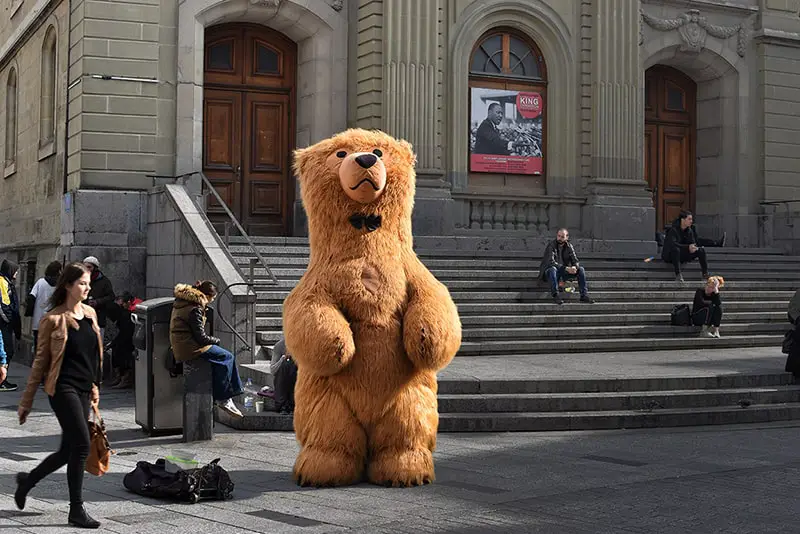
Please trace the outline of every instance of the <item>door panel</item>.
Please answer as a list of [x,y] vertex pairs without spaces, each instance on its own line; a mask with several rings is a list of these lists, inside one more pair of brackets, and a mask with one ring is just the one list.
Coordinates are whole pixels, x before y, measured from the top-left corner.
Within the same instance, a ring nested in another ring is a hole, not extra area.
[[[203,171],[229,208],[236,214],[241,201],[241,190],[239,186],[239,179],[241,163],[241,143],[242,93],[235,91],[208,89],[204,90],[204,109],[203,132],[204,145],[203,162]],[[208,195],[207,211],[213,223],[228,221],[223,209],[212,195]]]
[[291,177],[289,156],[291,148],[289,140],[290,131],[289,96],[284,94],[269,94],[247,93],[245,97],[244,129],[246,142],[244,148],[243,188],[247,192],[242,223],[248,233],[259,235],[285,232],[289,217],[288,191],[285,186]]
[[678,217],[679,212],[685,209],[694,210],[695,184],[695,128],[696,84],[681,72],[669,67],[658,65],[648,69],[645,75],[645,120],[644,145],[645,173],[649,186],[653,190],[654,206],[656,210],[656,229],[660,231],[667,224]]

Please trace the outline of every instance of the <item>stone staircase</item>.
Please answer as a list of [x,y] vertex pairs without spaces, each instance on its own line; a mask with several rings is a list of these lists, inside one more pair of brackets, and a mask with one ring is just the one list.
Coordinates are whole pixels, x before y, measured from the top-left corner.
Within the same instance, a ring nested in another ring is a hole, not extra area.
[[[756,347],[779,347],[788,324],[786,318],[787,303],[800,284],[800,258],[786,256],[773,249],[708,249],[710,271],[725,276],[726,286],[723,291],[724,314],[721,339],[699,338],[696,327],[671,327],[668,314],[676,303],[691,303],[696,288],[702,285],[699,266],[691,265],[684,270],[685,284],[676,283],[670,267],[658,260],[646,264],[642,257],[598,252],[578,254],[588,274],[590,292],[597,304],[580,304],[577,293],[564,293],[565,305],[553,304],[546,287],[537,281],[539,256],[526,251],[457,250],[441,247],[417,249],[418,255],[438,279],[448,286],[459,310],[463,326],[463,343],[457,358],[478,357],[516,358],[551,354]],[[619,385],[570,382],[556,392],[546,381],[532,380],[515,384],[501,383],[475,391],[457,381],[440,381],[441,429],[454,431],[499,430],[540,430],[658,426],[691,420],[690,424],[708,424],[716,420],[729,422],[726,409],[743,417],[741,408],[727,401],[745,396],[774,406],[761,417],[775,417],[775,407],[800,401],[800,389],[790,385],[791,377],[777,375],[727,384],[671,384],[668,389],[656,383]],[[282,301],[301,277],[308,263],[308,241],[301,238],[258,238],[257,244],[279,281],[278,286],[268,285],[265,269],[256,268],[258,342],[270,348],[281,336]],[[242,368],[242,374],[259,383],[270,383],[266,362],[257,362]],[[247,275],[251,256],[247,247],[233,239],[230,251]],[[276,414],[264,414],[260,421],[235,425],[244,428],[254,424],[277,429],[292,425]],[[645,410],[651,400],[664,409],[655,416],[629,410]],[[597,413],[590,418],[585,411],[588,407]],[[763,392],[757,388],[783,388]]]

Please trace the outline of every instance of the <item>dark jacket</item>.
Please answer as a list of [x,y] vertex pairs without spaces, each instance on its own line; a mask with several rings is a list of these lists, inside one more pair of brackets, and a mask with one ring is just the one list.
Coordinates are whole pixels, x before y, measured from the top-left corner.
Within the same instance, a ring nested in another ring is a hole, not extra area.
[[546,270],[552,267],[558,268],[562,266],[568,267],[571,266],[577,266],[579,262],[573,246],[567,241],[563,246],[559,246],[558,240],[553,240],[546,246],[540,266],[539,276],[541,280],[545,280],[545,276]]
[[21,338],[21,321],[18,296],[15,285],[14,276],[18,271],[18,265],[10,260],[4,260],[0,266],[0,325],[6,326],[10,326],[17,338]]
[[118,305],[116,302],[111,304],[108,309],[108,318],[117,324],[118,333],[108,347],[114,350],[114,355],[115,361],[119,356],[123,359],[132,357],[135,353],[135,347],[133,343],[133,338],[135,327],[131,315],[135,309],[136,305],[143,301],[140,299],[135,299],[129,308]]
[[662,249],[662,259],[667,262],[671,261],[670,256],[673,250],[679,250],[684,251],[687,255],[689,252],[689,245],[697,243],[697,238],[693,225],[684,230],[681,229],[680,220],[678,217],[666,233],[664,245]]
[[721,307],[721,301],[719,293],[713,293],[710,295],[705,294],[705,289],[701,288],[696,290],[691,313],[693,315],[699,311],[709,308],[712,304],[718,307]]
[[205,311],[208,302],[207,297],[201,292],[188,284],[177,284],[174,290],[175,299],[172,312],[170,326],[170,341],[176,361],[186,361],[194,359],[210,349],[212,345],[218,345],[221,340],[206,334],[205,329],[206,318]]
[[473,153],[476,154],[502,155],[509,155],[508,146],[508,141],[502,138],[497,129],[489,119],[485,119],[480,125],[476,133],[476,141]]
[[113,287],[111,281],[100,272],[98,271],[97,277],[92,281],[88,299],[97,301],[94,306],[97,313],[99,328],[105,328],[109,307],[114,304],[115,297]]

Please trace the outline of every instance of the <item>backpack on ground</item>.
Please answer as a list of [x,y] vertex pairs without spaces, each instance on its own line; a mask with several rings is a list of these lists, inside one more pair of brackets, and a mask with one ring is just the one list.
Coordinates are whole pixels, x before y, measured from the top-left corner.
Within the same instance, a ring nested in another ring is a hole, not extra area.
[[126,489],[140,495],[153,498],[166,499],[194,504],[201,500],[224,500],[232,498],[234,484],[225,470],[218,463],[218,458],[200,469],[180,470],[174,473],[167,472],[164,459],[158,459],[155,464],[144,461],[138,461],[135,469],[124,477],[123,484]]
[[689,305],[685,304],[680,304],[673,307],[671,314],[671,322],[672,326],[692,326],[691,313]]

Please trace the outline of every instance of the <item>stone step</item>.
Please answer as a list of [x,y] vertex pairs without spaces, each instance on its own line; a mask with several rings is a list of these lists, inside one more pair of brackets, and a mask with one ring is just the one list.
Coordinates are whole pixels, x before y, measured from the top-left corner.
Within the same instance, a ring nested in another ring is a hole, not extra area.
[[439,424],[439,432],[483,432],[591,430],[672,427],[729,424],[760,423],[795,420],[800,418],[800,403],[782,403],[780,404],[752,405],[746,408],[738,406],[725,406],[719,407],[667,409],[649,411],[641,410],[541,413],[534,412],[477,414],[471,413],[445,413],[440,415]]
[[[594,377],[590,378],[504,379],[494,379],[482,377],[459,377],[449,376],[446,370],[438,376],[438,395],[513,394],[517,395],[534,394],[560,394],[569,395],[589,393],[652,392],[667,392],[679,390],[693,390],[698,391],[728,389],[759,388],[774,388],[800,385],[789,373],[772,372],[747,374],[741,373],[718,374],[691,376],[658,376],[654,369],[654,375],[642,378],[614,378]],[[239,369],[242,379],[251,378],[256,385],[272,385],[272,377],[270,373],[268,361],[257,361],[251,364],[240,364]],[[720,366],[724,366],[724,360],[719,360]]]
[[[800,403],[796,403],[754,404],[747,407],[735,406],[722,406],[645,410],[550,412],[444,413],[440,413],[438,431],[443,433],[458,432],[519,432],[626,429],[755,423],[762,423],[800,419]],[[237,430],[262,431],[293,431],[293,417],[272,412],[247,413],[241,419],[219,409],[215,409],[215,417],[218,422]]]
[[[603,337],[591,338],[583,337],[583,329],[573,332],[565,331],[561,339],[547,338],[525,339],[491,339],[472,341],[467,337],[463,340],[457,356],[464,357],[493,356],[506,355],[524,357],[530,355],[587,352],[593,353],[601,352],[708,349],[755,347],[775,347],[779,352],[783,337],[783,331],[764,333],[726,334],[727,330],[736,326],[721,327],[722,338],[710,338],[700,337],[693,333],[678,334],[674,333],[651,334],[643,337]],[[280,331],[257,332],[257,341],[260,345],[269,347],[278,341],[281,335]]]
[[[466,259],[509,259],[540,260],[541,253],[522,250],[480,250],[474,251],[443,249],[418,249],[414,250],[421,259],[461,258]],[[623,254],[607,252],[582,252],[578,249],[577,253],[581,261],[598,260],[643,262],[644,258],[649,257],[644,254]],[[310,250],[309,246],[289,245],[285,246],[257,246],[258,252],[266,257],[279,256],[287,257],[298,256],[309,256]],[[744,262],[753,261],[756,255],[746,252],[747,249],[719,249],[707,248],[707,255],[715,261],[737,261]],[[758,262],[784,261],[789,262],[800,261],[800,256],[788,256],[781,253],[766,253],[758,255]],[[249,247],[235,245],[228,248],[233,256],[255,256]],[[654,260],[663,262],[659,256],[654,256]]]
[[[700,327],[682,327],[669,325],[669,317],[665,317],[660,324],[634,325],[620,325],[611,323],[603,325],[588,326],[577,322],[572,323],[569,330],[555,329],[550,326],[542,327],[521,327],[513,328],[505,327],[463,328],[462,341],[476,343],[499,340],[509,341],[546,340],[562,340],[573,336],[572,328],[582,336],[596,340],[611,338],[637,340],[641,338],[648,338],[699,337]],[[783,336],[790,326],[788,322],[779,322],[749,323],[739,324],[726,322],[720,330],[723,336],[747,336],[759,334],[773,334]],[[283,335],[279,326],[275,329],[258,329],[262,340],[276,341]]]
[[[632,301],[616,301],[611,300],[597,303],[590,306],[579,303],[558,306],[551,302],[547,301],[540,303],[478,302],[458,303],[460,317],[493,315],[512,316],[546,314],[554,316],[565,316],[595,314],[612,314],[616,315],[642,313],[670,313],[675,303],[668,302]],[[787,301],[783,300],[765,301],[731,301],[725,300],[724,305],[725,313],[734,312],[758,312],[762,311],[780,313],[785,319],[787,311]],[[256,307],[258,317],[270,316],[275,317],[281,316],[283,306],[281,301],[277,303],[259,303]]]
[[[564,314],[554,315],[550,314],[536,315],[471,315],[461,316],[461,324],[465,328],[512,326],[561,326],[572,327],[576,325],[660,325],[669,324],[670,314],[662,311],[662,313],[622,314],[611,313],[589,314]],[[766,312],[730,312],[726,309],[724,320],[724,325],[755,322],[760,324],[767,323],[787,323],[786,311]],[[257,319],[257,329],[262,330],[280,330],[282,326],[282,318],[278,315],[258,314]]]
[[[465,291],[451,290],[451,296],[456,303],[473,302],[529,302],[552,301],[549,291],[542,287],[539,291],[496,291],[489,288],[483,291]],[[676,290],[633,291],[621,288],[616,291],[591,291],[592,297],[599,302],[606,301],[617,301],[627,298],[654,301],[686,302],[691,303],[694,296],[694,289]],[[723,302],[738,301],[767,301],[782,300],[788,303],[795,291],[727,291],[723,290]],[[255,285],[259,302],[281,302],[289,295],[289,290],[277,290],[273,287]],[[562,293],[563,300],[577,302],[579,297],[576,293]]]
[[739,388],[699,390],[695,389],[662,391],[615,392],[567,393],[495,394],[438,394],[439,413],[579,412],[590,411],[649,410],[738,406],[740,402],[753,405],[788,403],[800,403],[800,385],[790,385],[756,388]]

